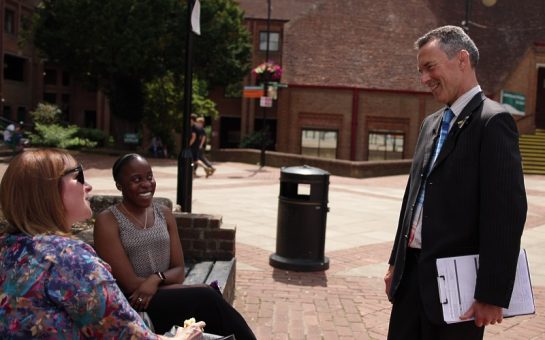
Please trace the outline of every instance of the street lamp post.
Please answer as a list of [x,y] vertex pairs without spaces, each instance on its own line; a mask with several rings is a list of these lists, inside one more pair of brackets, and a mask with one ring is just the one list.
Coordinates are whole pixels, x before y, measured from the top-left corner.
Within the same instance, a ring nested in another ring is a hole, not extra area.
[[[473,0],[466,0],[465,3],[465,17],[463,21],[461,23],[461,27],[467,32],[469,31],[469,27],[470,21],[469,19]],[[497,1],[498,0],[481,0],[482,4],[487,7],[491,7],[495,5]]]
[[193,161],[191,151],[189,147],[189,137],[191,133],[190,121],[190,117],[192,110],[192,77],[193,33],[191,21],[191,15],[195,4],[195,0],[188,0],[187,17],[186,61],[184,91],[183,127],[181,137],[181,151],[178,157],[177,197],[176,201],[181,207],[181,211],[190,213],[192,209],[192,184],[193,176],[192,165]]
[[[261,142],[260,165],[263,168],[266,164],[266,150],[268,139],[268,132],[266,118],[266,107],[263,107],[263,114],[262,127]],[[268,63],[269,61],[269,54],[270,32],[271,6],[271,0],[267,0],[267,25],[265,58],[265,62]],[[268,92],[269,76],[268,72],[264,72],[264,89],[263,96],[268,97]]]

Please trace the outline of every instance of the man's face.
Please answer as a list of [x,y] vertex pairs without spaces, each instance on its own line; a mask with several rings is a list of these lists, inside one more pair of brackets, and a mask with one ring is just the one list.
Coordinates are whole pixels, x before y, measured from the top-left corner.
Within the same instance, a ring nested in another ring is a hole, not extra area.
[[464,75],[462,71],[460,56],[460,52],[451,58],[450,60],[447,55],[441,48],[437,40],[432,40],[419,49],[417,58],[418,64],[418,70],[420,74],[420,79],[421,83],[429,88],[438,102],[445,104],[450,105],[459,97],[463,94],[462,84]]

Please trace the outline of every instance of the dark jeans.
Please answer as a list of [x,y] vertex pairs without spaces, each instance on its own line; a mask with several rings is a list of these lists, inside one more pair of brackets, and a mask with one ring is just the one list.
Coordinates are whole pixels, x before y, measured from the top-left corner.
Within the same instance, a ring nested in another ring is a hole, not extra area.
[[202,149],[199,149],[198,155],[198,159],[202,161],[207,167],[212,168],[213,168],[213,166],[210,161],[206,158]]
[[255,336],[242,316],[228,303],[223,298],[220,294],[208,286],[204,285],[197,285],[171,289],[159,289],[150,302],[146,311],[152,320],[156,334],[163,334],[171,329],[173,325],[183,326],[184,320],[194,318],[198,321],[203,321],[206,323],[205,332],[224,336],[234,334],[237,340],[255,340]]

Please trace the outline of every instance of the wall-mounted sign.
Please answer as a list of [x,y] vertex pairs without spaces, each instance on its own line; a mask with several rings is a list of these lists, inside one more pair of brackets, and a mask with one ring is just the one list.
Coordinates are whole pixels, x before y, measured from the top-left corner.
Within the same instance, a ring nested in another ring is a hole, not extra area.
[[264,91],[264,87],[262,85],[260,86],[244,86],[243,93],[243,97],[246,98],[259,98],[263,96]]
[[513,114],[524,115],[525,113],[525,96],[522,94],[514,92],[503,90],[501,92],[501,102],[507,109],[509,113]]
[[272,97],[266,97],[262,96],[264,97],[260,97],[260,107],[272,107],[273,99]]

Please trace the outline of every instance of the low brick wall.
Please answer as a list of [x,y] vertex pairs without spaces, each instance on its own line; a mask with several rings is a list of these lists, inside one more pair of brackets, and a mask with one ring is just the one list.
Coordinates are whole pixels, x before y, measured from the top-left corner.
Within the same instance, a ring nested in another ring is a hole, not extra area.
[[218,215],[199,214],[174,212],[174,216],[176,220],[185,257],[190,259],[199,261],[208,260],[231,260],[235,255],[235,245],[236,227],[232,225],[224,225],[222,222],[222,217]]
[[[294,166],[309,165],[327,171],[333,175],[357,178],[364,178],[408,174],[411,166],[412,159],[401,160],[371,161],[352,161],[312,157],[295,154],[267,151],[265,157],[266,165],[280,168],[286,166]],[[226,162],[239,162],[252,164],[256,164],[260,162],[260,150],[250,149],[222,149],[210,151],[210,157],[213,161]]]
[[[175,211],[173,213],[177,224],[185,258],[191,261],[220,260],[229,260],[235,257],[235,247],[236,227],[233,225],[223,225],[221,216],[216,215],[185,213]],[[91,197],[90,201],[94,216],[111,205],[121,202],[122,196],[96,195]],[[74,228],[77,237],[92,245],[93,245],[93,228],[94,218],[86,223],[83,223]],[[166,206],[172,208],[172,202],[166,198],[156,197],[154,201]]]

